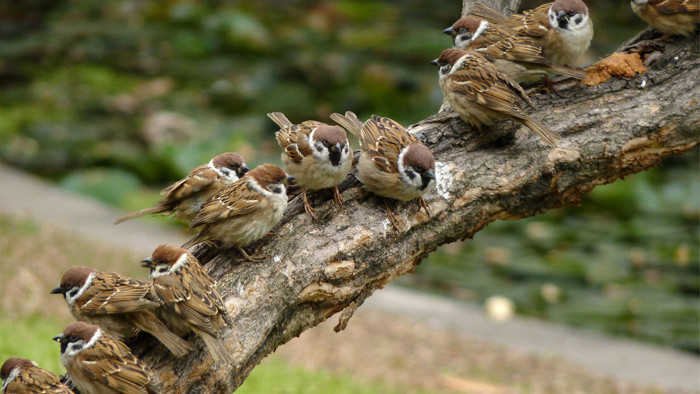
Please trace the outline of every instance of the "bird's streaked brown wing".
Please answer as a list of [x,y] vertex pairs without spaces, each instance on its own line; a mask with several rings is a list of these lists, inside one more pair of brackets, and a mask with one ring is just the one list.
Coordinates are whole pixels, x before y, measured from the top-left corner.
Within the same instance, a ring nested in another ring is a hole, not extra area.
[[204,164],[191,171],[188,176],[162,190],[160,195],[164,195],[163,199],[158,203],[165,204],[181,200],[209,187],[220,177],[208,164]]
[[7,385],[4,392],[11,393],[35,393],[58,394],[71,394],[73,393],[67,386],[60,382],[60,378],[51,372],[44,370],[39,367],[33,367],[20,370],[16,377]]
[[76,302],[77,305],[83,313],[90,315],[95,314],[104,314],[127,313],[156,308],[161,304],[151,295],[151,285],[147,282],[140,281],[119,275],[115,273],[100,273],[95,276],[90,286]]
[[504,25],[514,30],[519,34],[535,37],[540,37],[546,35],[551,29],[548,19],[548,12],[553,3],[550,2],[542,5],[534,9],[525,11],[521,14],[514,14],[507,18]]
[[213,336],[217,336],[217,328],[211,323],[211,317],[219,313],[219,307],[216,301],[221,301],[220,297],[212,297],[199,286],[191,280],[192,275],[178,272],[153,279],[156,290],[162,298],[166,305],[171,308],[186,321],[190,325],[203,331]]
[[132,354],[127,346],[119,341],[104,336],[90,348],[85,349],[76,356],[75,363],[87,376],[100,382],[115,390],[126,393],[140,394],[144,392],[144,388],[151,380],[150,374],[145,365]]
[[294,125],[283,128],[275,134],[279,145],[283,148],[285,153],[290,159],[296,163],[301,163],[304,156],[308,156],[312,154],[312,150],[309,144],[308,137],[311,132],[317,127],[323,125],[323,123],[315,121],[305,121],[298,125]]
[[464,96],[469,100],[509,116],[520,118],[528,116],[516,104],[519,98],[527,98],[525,92],[511,79],[499,71],[486,59],[471,55],[465,62],[464,67],[454,72],[447,77],[446,87],[455,94]]
[[186,275],[189,279],[184,281],[185,285],[192,289],[197,293],[201,295],[201,297],[209,299],[218,310],[222,312],[226,312],[226,308],[222,298],[216,289],[216,283],[197,262],[188,264],[185,268],[185,270],[190,272],[190,275]]
[[402,149],[410,144],[419,142],[416,138],[407,132],[403,126],[391,119],[374,115],[369,120],[364,123],[361,133],[362,144],[369,148],[368,152],[371,156],[373,161],[378,168],[385,172],[394,173],[398,172],[398,157]]
[[667,15],[678,13],[683,13],[700,12],[700,0],[653,0],[648,3],[658,12]]
[[486,33],[474,40],[470,49],[476,49],[480,54],[489,55],[499,59],[504,59],[518,62],[522,62],[538,64],[549,64],[548,60],[541,55],[542,49],[537,43],[526,37],[519,36],[512,30],[495,25],[491,25]]
[[267,202],[260,193],[250,188],[248,184],[248,178],[244,177],[229,187],[219,192],[204,204],[197,215],[190,223],[190,229],[207,223],[211,223],[226,219],[235,216],[247,214],[263,207]]

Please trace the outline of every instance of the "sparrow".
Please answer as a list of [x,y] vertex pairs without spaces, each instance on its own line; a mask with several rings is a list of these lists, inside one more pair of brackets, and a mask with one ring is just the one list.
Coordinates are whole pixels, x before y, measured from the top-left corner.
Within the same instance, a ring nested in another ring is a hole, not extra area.
[[168,215],[173,214],[177,218],[189,222],[194,218],[203,204],[211,197],[224,188],[230,185],[239,179],[249,170],[244,161],[243,157],[236,153],[228,152],[217,155],[206,164],[201,165],[191,171],[189,175],[167,187],[159,193],[164,196],[155,206],[143,209],[118,218],[114,223],[118,224],[134,218],[149,214],[163,214]]
[[[430,217],[429,209],[422,196],[435,185],[435,161],[430,150],[411,134],[407,132],[403,126],[391,119],[374,115],[363,124],[353,112],[347,111],[344,116],[338,113],[331,114],[331,118],[359,138],[361,153],[358,164],[358,173],[357,177],[369,191],[382,197],[406,201],[417,198],[420,205]],[[395,229],[399,231],[398,223],[385,199],[384,204],[390,221]]]
[[470,14],[476,17],[486,20],[491,23],[500,24],[513,30],[518,34],[530,37],[543,49],[542,54],[556,65],[568,65],[574,63],[589,47],[593,34],[593,23],[589,16],[587,6],[580,0],[557,0],[552,3],[546,3],[534,9],[525,11],[521,14],[515,14],[507,17],[477,2]]
[[439,80],[441,88],[452,109],[467,123],[480,129],[483,125],[487,125],[500,118],[509,118],[529,128],[538,134],[549,146],[555,146],[557,139],[548,129],[534,121],[530,117],[518,104],[518,100],[522,99],[531,106],[533,105],[526,93],[515,81],[500,71],[482,56],[474,51],[468,51],[452,48],[443,51],[439,58],[430,63],[439,67]]
[[67,385],[63,384],[58,376],[51,372],[41,368],[34,362],[27,359],[13,357],[7,359],[0,368],[0,377],[3,381],[1,393],[6,394],[40,393],[63,394],[72,394],[73,392]]
[[461,49],[472,49],[489,60],[504,73],[510,77],[517,80],[531,75],[544,74],[551,72],[579,79],[586,78],[586,71],[569,67],[556,65],[543,56],[541,47],[531,38],[519,35],[510,29],[467,14],[442,32],[451,36],[455,47]]
[[82,322],[72,322],[53,340],[60,342],[61,362],[66,369],[72,382],[80,393],[87,394],[126,393],[153,393],[157,392],[153,386],[151,373],[143,362],[135,357],[126,345],[103,331],[100,327]]
[[214,360],[221,363],[232,363],[232,358],[219,336],[227,324],[227,312],[223,301],[216,289],[216,283],[206,272],[195,257],[184,249],[175,246],[162,244],[155,249],[150,258],[142,260],[142,266],[150,270],[150,275],[155,292],[164,305],[159,310],[159,315],[171,329],[181,335],[193,332],[202,338]]
[[679,34],[677,35],[689,36],[696,30],[700,21],[700,0],[631,0],[631,8],[637,15],[658,30],[665,34],[670,35]]
[[283,113],[275,112],[267,114],[281,129],[275,134],[278,142],[283,151],[281,158],[286,172],[294,177],[297,184],[302,187],[302,196],[306,212],[315,220],[316,216],[307,199],[306,189],[315,190],[332,188],[335,202],[342,207],[343,201],[336,185],[344,181],[352,167],[352,154],[345,130],[341,127],[328,125],[321,122],[309,120],[294,126]]
[[175,356],[181,357],[193,349],[187,342],[170,331],[162,321],[156,316],[156,309],[161,306],[162,302],[153,291],[150,283],[128,278],[116,273],[108,272],[101,272],[94,269],[82,266],[76,266],[66,271],[63,276],[59,285],[50,293],[63,295],[73,316],[76,320],[98,325],[107,333],[120,340],[131,337],[140,329],[154,336],[170,350]]
[[243,248],[266,235],[281,220],[287,205],[287,196],[286,192],[287,174],[278,166],[271,164],[263,164],[250,171],[242,178],[229,187],[218,193],[203,205],[200,211],[190,224],[190,228],[201,227],[199,233],[183,245],[185,249],[204,241],[211,242],[215,240],[221,241],[224,245],[236,247],[247,260],[257,261],[247,254]]

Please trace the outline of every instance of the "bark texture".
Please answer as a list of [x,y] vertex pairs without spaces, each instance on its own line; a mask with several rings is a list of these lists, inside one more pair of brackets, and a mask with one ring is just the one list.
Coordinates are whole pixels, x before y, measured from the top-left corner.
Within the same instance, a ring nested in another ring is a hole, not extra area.
[[290,206],[274,237],[265,238],[248,249],[269,257],[262,263],[247,262],[234,250],[197,250],[196,255],[218,282],[218,286],[234,321],[224,337],[237,365],[214,365],[201,342],[195,341],[197,350],[180,359],[173,358],[159,343],[141,338],[131,343],[137,354],[153,368],[157,382],[165,392],[230,392],[241,385],[252,369],[267,355],[302,332],[339,312],[337,331],[344,329],[356,308],[374,292],[398,276],[412,272],[417,264],[440,245],[469,237],[494,220],[523,218],[566,205],[578,204],[580,197],[595,187],[656,165],[665,157],[688,151],[698,144],[700,127],[698,35],[666,46],[665,51],[649,57],[655,59],[646,72],[634,77],[614,78],[592,87],[569,81],[559,82],[556,93],[531,95],[538,107],[531,111],[533,117],[563,138],[558,147],[550,150],[532,132],[508,120],[502,121],[478,134],[447,110],[410,127],[432,149],[437,161],[437,189],[426,196],[431,216],[420,210],[417,202],[393,203],[392,207],[403,227],[399,233],[393,230],[380,199],[363,190],[351,175],[341,187],[344,209],[337,209],[329,192],[317,192],[311,199],[320,221],[311,222],[298,197]]
[[462,15],[466,15],[472,8],[474,3],[476,2],[480,3],[500,12],[508,15],[516,12],[522,0],[476,0],[478,1],[470,0],[462,0]]

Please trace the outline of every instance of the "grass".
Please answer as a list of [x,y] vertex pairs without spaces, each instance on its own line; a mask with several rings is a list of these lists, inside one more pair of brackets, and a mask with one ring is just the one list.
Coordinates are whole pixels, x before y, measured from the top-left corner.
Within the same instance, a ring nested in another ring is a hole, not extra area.
[[61,333],[67,322],[59,318],[37,315],[25,316],[11,319],[1,319],[0,324],[0,363],[10,357],[21,357],[35,361],[43,368],[58,374],[63,374],[65,370],[60,362],[59,345],[51,339]]
[[285,361],[275,358],[269,358],[259,365],[251,374],[237,392],[245,394],[251,393],[288,394],[296,393],[313,394],[332,393],[336,394],[373,393],[394,393],[405,392],[405,390],[394,389],[381,382],[370,382],[347,374],[339,375],[334,375],[324,371],[307,369],[299,367],[292,367]]

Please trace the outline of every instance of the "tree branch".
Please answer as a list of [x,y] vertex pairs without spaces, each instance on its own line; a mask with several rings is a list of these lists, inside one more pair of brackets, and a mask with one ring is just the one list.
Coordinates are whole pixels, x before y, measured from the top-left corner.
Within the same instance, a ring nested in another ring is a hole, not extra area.
[[466,15],[472,8],[474,3],[480,3],[487,6],[492,9],[496,10],[504,14],[509,15],[514,13],[518,10],[521,0],[462,0],[462,15]]
[[224,337],[237,365],[215,366],[201,342],[193,353],[176,360],[157,342],[141,338],[131,343],[133,350],[153,368],[158,382],[166,392],[231,391],[241,385],[252,369],[276,348],[338,312],[342,312],[336,330],[344,329],[356,308],[375,291],[399,276],[413,271],[417,264],[440,245],[469,237],[494,220],[523,218],[566,205],[578,204],[581,196],[595,187],[656,165],[665,157],[687,152],[698,144],[700,125],[698,36],[668,46],[646,73],[630,78],[613,78],[592,88],[579,83],[561,83],[557,94],[532,94],[538,108],[531,115],[563,138],[557,149],[546,148],[534,134],[510,121],[500,121],[480,136],[448,111],[433,116],[410,128],[435,152],[439,187],[425,198],[433,214],[428,218],[415,201],[392,206],[405,229],[399,233],[392,229],[380,200],[366,192],[352,176],[341,187],[346,206],[340,211],[333,202],[329,191],[316,193],[312,201],[320,221],[311,223],[298,198],[291,204],[275,236],[252,246],[269,257],[264,263],[248,263],[235,251],[198,250],[196,254],[218,282],[218,288],[225,299],[234,322]]

